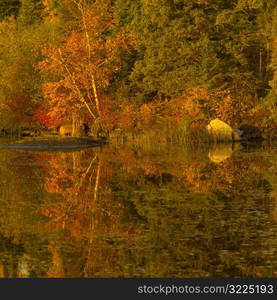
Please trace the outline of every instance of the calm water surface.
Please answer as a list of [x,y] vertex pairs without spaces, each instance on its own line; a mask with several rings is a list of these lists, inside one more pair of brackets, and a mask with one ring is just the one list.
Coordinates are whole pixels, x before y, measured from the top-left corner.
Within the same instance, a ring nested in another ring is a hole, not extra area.
[[89,149],[76,152],[34,152],[0,149],[0,277],[277,277],[277,149],[273,146],[263,146],[249,149],[227,145],[220,145],[205,149],[187,149],[181,145],[148,145],[142,146],[110,145],[105,147]]

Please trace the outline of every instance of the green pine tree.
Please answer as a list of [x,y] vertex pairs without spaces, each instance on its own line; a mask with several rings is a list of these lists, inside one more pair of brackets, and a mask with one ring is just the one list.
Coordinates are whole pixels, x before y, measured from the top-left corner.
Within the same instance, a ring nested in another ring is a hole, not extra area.
[[1,0],[0,3],[0,20],[4,19],[5,17],[12,16],[17,16],[18,12],[20,8],[20,1],[18,0]]
[[26,26],[39,23],[42,21],[43,11],[43,0],[21,0],[21,6],[19,12],[18,19],[17,17],[18,23],[22,26]]

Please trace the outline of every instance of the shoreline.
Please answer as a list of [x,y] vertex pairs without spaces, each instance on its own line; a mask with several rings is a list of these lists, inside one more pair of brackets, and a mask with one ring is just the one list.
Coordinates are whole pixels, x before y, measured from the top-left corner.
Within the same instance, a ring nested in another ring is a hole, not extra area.
[[59,137],[55,138],[51,137],[39,137],[41,138],[24,139],[10,143],[1,145],[0,148],[3,149],[7,149],[30,150],[66,150],[86,148],[101,146],[105,145],[107,142],[104,140],[95,139],[86,137]]

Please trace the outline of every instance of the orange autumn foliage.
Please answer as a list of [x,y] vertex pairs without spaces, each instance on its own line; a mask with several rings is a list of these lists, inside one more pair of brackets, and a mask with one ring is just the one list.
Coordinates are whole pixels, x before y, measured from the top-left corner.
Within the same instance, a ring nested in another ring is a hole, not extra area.
[[142,104],[139,108],[132,105],[127,105],[117,111],[117,127],[124,129],[136,129],[139,131],[147,131],[147,129],[161,129],[165,126],[170,126],[177,129],[187,125],[192,132],[205,127],[211,119],[218,118],[226,122],[232,126],[237,127],[243,124],[261,125],[267,113],[261,107],[257,106],[257,100],[251,92],[246,89],[240,90],[236,88],[220,91],[208,91],[205,86],[204,87],[188,88],[183,96],[166,101],[158,101]]
[[[111,8],[111,1],[106,0],[97,2],[90,4],[80,2],[72,13],[74,13],[73,20],[68,23],[62,38],[62,42],[60,46],[49,46],[44,48],[43,51],[45,58],[38,66],[41,72],[49,77],[43,87],[44,96],[48,101],[48,114],[52,120],[58,122],[61,117],[65,119],[72,119],[73,114],[82,119],[90,117],[91,121],[102,116],[102,105],[101,101],[105,99],[101,96],[108,86],[114,74],[120,70],[120,62],[118,51],[122,48],[126,48],[130,40],[129,35],[123,32],[119,32],[114,36],[109,33],[117,22],[117,20]],[[77,5],[75,1],[69,1],[71,6]]]

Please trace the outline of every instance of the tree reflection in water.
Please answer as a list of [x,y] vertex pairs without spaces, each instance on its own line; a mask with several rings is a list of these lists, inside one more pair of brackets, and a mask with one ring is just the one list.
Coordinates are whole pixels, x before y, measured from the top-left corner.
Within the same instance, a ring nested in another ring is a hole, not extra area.
[[77,152],[59,152],[47,153],[1,150],[0,163],[1,188],[0,193],[0,276],[5,277],[277,277],[277,215],[276,148],[262,148],[251,152],[221,147],[204,150],[190,150],[177,145],[164,148],[131,146],[118,149],[112,146],[99,149],[90,149]]

